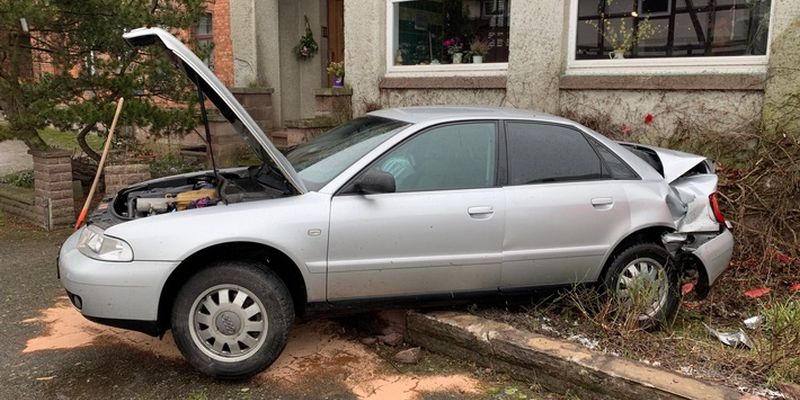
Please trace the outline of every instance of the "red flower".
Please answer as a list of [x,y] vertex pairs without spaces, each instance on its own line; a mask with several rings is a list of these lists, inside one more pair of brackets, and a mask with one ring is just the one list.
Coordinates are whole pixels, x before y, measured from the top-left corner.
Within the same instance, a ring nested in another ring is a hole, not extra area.
[[653,122],[654,117],[651,113],[647,113],[644,119],[644,124],[649,124]]

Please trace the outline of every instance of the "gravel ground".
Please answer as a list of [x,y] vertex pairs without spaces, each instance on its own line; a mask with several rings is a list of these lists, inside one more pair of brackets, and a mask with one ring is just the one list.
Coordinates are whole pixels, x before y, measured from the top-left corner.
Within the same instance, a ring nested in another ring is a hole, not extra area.
[[297,324],[293,329],[287,350],[269,370],[247,381],[217,381],[197,373],[181,358],[168,333],[162,340],[137,333],[104,327],[85,320],[70,306],[56,277],[55,260],[59,245],[70,232],[46,233],[6,220],[0,214],[0,291],[3,303],[0,316],[0,399],[91,399],[95,398],[188,399],[242,398],[287,399],[325,398],[346,399],[442,399],[491,398],[496,399],[555,398],[535,387],[515,382],[493,372],[424,352],[420,364],[408,366],[388,361],[396,350],[380,345],[365,346],[337,321],[319,320]]

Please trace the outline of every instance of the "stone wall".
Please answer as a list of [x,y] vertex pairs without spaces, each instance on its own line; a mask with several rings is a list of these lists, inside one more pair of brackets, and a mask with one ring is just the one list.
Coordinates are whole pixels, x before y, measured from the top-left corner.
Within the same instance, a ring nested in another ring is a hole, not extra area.
[[109,195],[115,193],[124,188],[133,184],[151,179],[150,169],[148,164],[119,164],[106,166],[104,169],[105,193]]
[[34,223],[38,222],[41,213],[37,213],[35,202],[34,191],[30,189],[21,188],[13,186],[0,184],[0,210],[8,214],[13,215]]
[[75,221],[75,207],[73,194],[71,156],[71,152],[60,150],[53,150],[49,151],[32,151],[34,166],[34,207],[38,214],[34,223],[48,230],[71,226]]

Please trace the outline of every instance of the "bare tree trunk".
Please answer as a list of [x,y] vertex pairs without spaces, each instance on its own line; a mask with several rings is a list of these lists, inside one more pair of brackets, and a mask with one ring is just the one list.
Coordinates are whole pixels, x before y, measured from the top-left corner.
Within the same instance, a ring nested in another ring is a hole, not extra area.
[[99,162],[100,158],[100,154],[94,151],[88,144],[86,140],[87,134],[95,127],[96,123],[92,123],[85,126],[78,134],[76,139],[79,146],[83,152],[87,154],[87,156],[94,160],[94,161]]

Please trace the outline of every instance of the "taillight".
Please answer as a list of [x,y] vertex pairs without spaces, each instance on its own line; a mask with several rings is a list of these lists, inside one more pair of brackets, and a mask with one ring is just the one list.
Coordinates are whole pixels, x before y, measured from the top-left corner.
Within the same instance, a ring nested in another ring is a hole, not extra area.
[[717,197],[717,191],[709,195],[709,200],[715,219],[721,224],[725,224],[725,218],[720,209],[719,204]]

